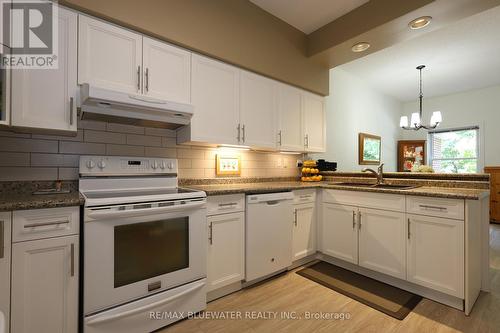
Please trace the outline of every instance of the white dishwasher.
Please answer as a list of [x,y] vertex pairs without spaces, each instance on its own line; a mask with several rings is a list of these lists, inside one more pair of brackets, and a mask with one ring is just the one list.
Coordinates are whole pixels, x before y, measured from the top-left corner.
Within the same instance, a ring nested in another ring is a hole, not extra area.
[[277,193],[273,193],[250,195],[246,196],[246,281],[251,281],[285,269],[292,264],[292,243],[293,221],[293,196],[292,192],[281,192]]

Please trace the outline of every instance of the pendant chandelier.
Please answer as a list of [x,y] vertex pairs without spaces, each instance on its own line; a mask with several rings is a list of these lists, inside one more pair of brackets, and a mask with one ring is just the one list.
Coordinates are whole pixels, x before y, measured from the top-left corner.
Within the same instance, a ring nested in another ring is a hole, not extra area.
[[407,130],[414,130],[416,131],[422,129],[422,128],[428,130],[435,129],[442,121],[442,116],[440,111],[436,111],[432,114],[429,127],[421,124],[423,110],[422,105],[423,101],[422,84],[422,70],[427,66],[421,65],[415,68],[419,70],[420,78],[420,83],[419,106],[419,112],[412,113],[410,120],[410,126],[408,123],[408,117],[403,115],[400,119],[400,128]]

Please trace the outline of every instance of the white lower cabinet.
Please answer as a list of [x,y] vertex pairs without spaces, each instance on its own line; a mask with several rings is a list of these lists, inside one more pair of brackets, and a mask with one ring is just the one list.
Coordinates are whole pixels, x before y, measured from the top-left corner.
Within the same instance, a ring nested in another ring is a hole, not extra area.
[[322,218],[323,218],[321,235],[322,253],[356,264],[358,263],[358,242],[357,217],[358,208],[356,207],[329,203],[323,203]]
[[292,238],[293,262],[316,253],[316,235],[317,225],[316,200],[316,190],[307,189],[305,190],[298,190],[294,191],[294,218]]
[[5,332],[9,332],[10,303],[10,286],[11,248],[11,212],[1,212],[0,215],[0,311],[4,314],[5,318],[6,329]]
[[36,332],[41,333],[62,333],[77,332],[78,320],[78,249],[79,240],[77,235],[22,242],[13,244],[12,249],[11,333],[18,333]]
[[408,264],[407,277],[408,281],[460,298],[464,298],[464,221],[449,219],[416,215],[408,215],[409,233],[407,239],[408,244],[407,251],[407,266]]
[[244,212],[233,213],[210,216],[207,218],[209,239],[208,246],[207,282],[208,286],[207,291],[212,291],[244,279],[244,251],[245,247],[244,243],[245,221],[245,217]]
[[358,217],[359,243],[359,265],[363,267],[389,275],[402,279],[406,279],[406,228],[405,213],[371,209],[360,208]]

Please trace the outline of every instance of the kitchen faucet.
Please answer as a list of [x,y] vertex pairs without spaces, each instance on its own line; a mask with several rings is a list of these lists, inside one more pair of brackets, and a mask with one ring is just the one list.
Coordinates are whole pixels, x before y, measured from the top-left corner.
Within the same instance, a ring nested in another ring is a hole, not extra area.
[[374,174],[377,178],[377,185],[385,183],[384,182],[383,173],[383,169],[384,163],[383,163],[378,167],[378,171],[376,171],[370,168],[365,168],[361,171],[364,172],[369,172]]

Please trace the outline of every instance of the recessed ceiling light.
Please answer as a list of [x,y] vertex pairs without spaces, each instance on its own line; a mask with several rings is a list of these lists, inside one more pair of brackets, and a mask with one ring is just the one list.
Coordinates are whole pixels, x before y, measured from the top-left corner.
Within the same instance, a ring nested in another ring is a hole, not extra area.
[[409,22],[408,26],[412,29],[414,30],[423,28],[425,27],[431,22],[432,18],[431,16],[423,16],[418,18],[417,18]]
[[352,46],[351,50],[354,52],[362,52],[366,50],[370,47],[370,44],[367,42],[359,42]]

